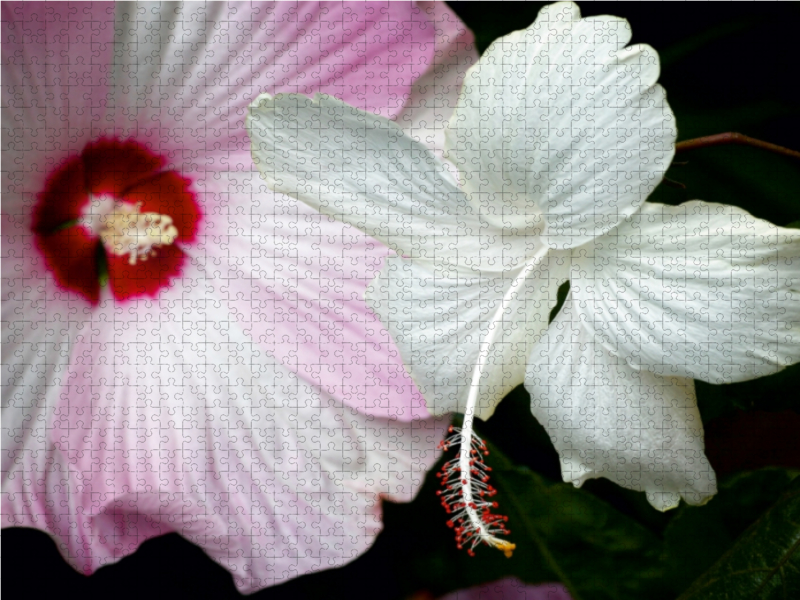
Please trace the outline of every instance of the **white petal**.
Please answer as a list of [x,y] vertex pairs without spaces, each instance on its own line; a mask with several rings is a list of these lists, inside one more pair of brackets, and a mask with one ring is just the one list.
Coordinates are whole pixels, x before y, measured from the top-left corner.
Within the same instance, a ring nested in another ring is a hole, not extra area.
[[541,243],[538,237],[518,236],[495,229],[480,221],[445,167],[427,148],[404,134],[394,122],[349,106],[331,97],[319,95],[314,100],[298,95],[279,95],[274,98],[264,93],[251,107],[248,122],[254,162],[271,188],[299,199],[315,209],[352,225],[385,243],[399,253],[411,258],[424,258],[462,267],[501,270],[515,267],[528,255],[540,251]]
[[573,250],[573,295],[587,319],[586,325],[598,332],[607,348],[634,366],[667,376],[689,377],[713,383],[730,383],[772,374],[800,360],[800,231],[778,227],[731,206],[693,201],[675,207],[647,202],[640,213],[628,218],[619,228],[592,243]]
[[447,155],[459,169],[474,207],[492,224],[521,231],[538,230],[544,213],[550,247],[563,249],[577,246],[613,228],[626,216],[635,212],[661,179],[673,156],[676,126],[662,88],[656,84],[659,71],[658,55],[647,46],[622,47],[630,40],[630,25],[623,19],[606,16],[579,19],[579,11],[573,3],[546,6],[527,30],[517,31],[494,42],[467,75],[458,107],[447,130]]
[[662,377],[632,368],[606,350],[585,326],[572,300],[568,299],[548,331],[532,349],[524,384],[531,396],[531,408],[534,415],[547,430],[560,457],[563,479],[578,486],[590,478],[605,477],[626,488],[646,492],[649,502],[660,510],[672,509],[682,498],[691,504],[702,504],[716,493],[715,475],[704,454],[703,431],[692,380],[675,377]]
[[[512,389],[523,382],[529,347],[547,327],[549,313],[555,303],[556,284],[549,283],[548,272],[557,273],[558,265],[545,259],[522,280],[515,282],[514,273],[503,276],[477,274],[454,277],[439,274],[427,261],[411,261],[392,256],[368,289],[367,302],[378,315],[396,343],[403,361],[426,401],[428,409],[434,414],[464,412],[472,378],[483,339],[496,327],[501,327],[492,345],[478,396],[476,415],[488,419],[500,400]],[[497,319],[504,297],[513,288],[499,322],[492,323]]]

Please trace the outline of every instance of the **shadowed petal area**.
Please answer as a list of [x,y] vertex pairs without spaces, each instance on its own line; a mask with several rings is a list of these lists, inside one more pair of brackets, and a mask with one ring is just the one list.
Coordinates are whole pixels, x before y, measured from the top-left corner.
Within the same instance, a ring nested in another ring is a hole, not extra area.
[[37,232],[48,233],[68,222],[76,220],[81,217],[81,211],[88,201],[89,197],[86,191],[84,165],[79,157],[75,156],[66,161],[64,165],[54,172],[47,180],[44,191],[39,194],[38,202],[34,211],[33,230]]
[[531,394],[531,412],[547,430],[560,457],[563,479],[578,486],[590,478],[604,477],[626,488],[646,492],[648,501],[661,511],[676,507],[682,497],[690,504],[702,504],[716,493],[716,477],[704,454],[703,430],[692,380],[676,377],[662,377],[646,371],[637,371],[609,352],[585,325],[574,299],[568,298],[562,310],[538,343],[532,349],[525,377],[525,388]]
[[185,243],[193,242],[199,229],[202,213],[194,195],[190,190],[191,181],[172,170],[155,175],[137,183],[128,189],[122,199],[135,205],[141,203],[141,212],[153,212],[170,217],[178,231],[176,241]]
[[675,207],[647,202],[639,213],[628,218],[614,231],[573,251],[573,295],[583,322],[614,355],[623,357],[628,364],[665,376],[689,377],[717,384],[744,381],[774,373],[800,360],[800,231],[775,226],[736,207],[693,200]]
[[[367,289],[367,301],[397,344],[403,362],[425,398],[428,409],[434,414],[464,411],[482,342],[496,327],[500,328],[491,346],[477,401],[477,417],[488,418],[505,395],[524,381],[525,367],[530,344],[536,341],[548,325],[548,316],[554,300],[557,286],[547,286],[548,272],[545,263],[529,272],[523,280],[514,280],[519,272],[500,275],[461,272],[458,277],[442,275],[428,261],[411,261],[396,256],[388,258],[384,268]],[[503,310],[504,296],[509,298]]]
[[44,234],[36,234],[36,243],[43,254],[46,263],[59,287],[77,292],[95,306],[99,302],[100,287],[97,264],[97,254],[100,249],[100,243],[98,239],[90,234],[81,226],[73,226],[52,233]]
[[120,196],[135,183],[157,172],[166,163],[163,157],[152,152],[140,143],[131,140],[125,141],[114,139],[100,139],[87,145],[81,154],[86,173],[86,188],[91,194],[98,195],[105,194]]
[[608,15],[581,19],[578,7],[570,2],[545,5],[532,26],[496,40],[467,74],[458,106],[448,125],[446,154],[458,167],[473,206],[490,224],[522,233],[540,229],[544,214],[549,247],[567,250],[615,227],[624,217],[635,212],[660,181],[673,156],[676,124],[662,88],[656,84],[660,66],[655,50],[642,44],[625,48],[632,34],[626,20]]
[[114,299],[121,301],[142,296],[155,297],[164,287],[168,287],[172,279],[181,273],[186,257],[183,251],[173,245],[155,247],[156,256],[144,260],[138,259],[135,265],[131,265],[129,255],[118,256],[111,253],[106,253],[108,264],[109,282]]

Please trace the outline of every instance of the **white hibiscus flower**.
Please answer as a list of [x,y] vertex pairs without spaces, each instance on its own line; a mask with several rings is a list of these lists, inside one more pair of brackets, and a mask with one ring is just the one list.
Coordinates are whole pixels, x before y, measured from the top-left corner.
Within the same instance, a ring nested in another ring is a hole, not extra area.
[[3,222],[2,525],[40,528],[53,536],[66,559],[85,574],[123,557],[151,536],[177,530],[230,570],[243,593],[349,561],[368,548],[380,528],[380,495],[410,500],[434,461],[446,422],[427,413],[390,340],[360,298],[387,251],[364,235],[267,190],[252,164],[244,124],[246,108],[261,91],[313,93],[322,90],[397,120],[421,136],[447,120],[470,56],[470,35],[444,4],[208,3],[2,3]]
[[[608,16],[582,18],[574,3],[545,6],[532,26],[495,41],[468,74],[447,132],[446,153],[459,172],[459,187],[444,164],[387,120],[350,107],[329,97],[262,96],[252,105],[248,122],[255,163],[270,186],[377,237],[396,252],[368,290],[368,301],[398,344],[405,364],[434,414],[465,411],[465,426],[451,440],[463,445],[459,461],[447,467],[447,480],[471,479],[464,489],[478,510],[457,499],[444,500],[462,522],[461,542],[480,539],[507,551],[494,536],[503,528],[482,517],[478,481],[469,467],[469,452],[481,449],[470,432],[473,416],[488,417],[503,396],[522,382],[530,393],[532,412],[548,431],[561,458],[563,478],[577,486],[594,477],[606,477],[628,488],[647,492],[649,502],[663,511],[684,500],[701,504],[716,492],[715,475],[705,456],[693,378],[716,383],[740,381],[773,373],[800,359],[800,234],[753,217],[736,207],[693,201],[676,207],[643,203],[662,178],[674,155],[676,123],[658,81],[658,55],[647,45],[626,46],[632,33],[626,20]],[[547,327],[558,286],[569,279],[571,293],[553,323]]]

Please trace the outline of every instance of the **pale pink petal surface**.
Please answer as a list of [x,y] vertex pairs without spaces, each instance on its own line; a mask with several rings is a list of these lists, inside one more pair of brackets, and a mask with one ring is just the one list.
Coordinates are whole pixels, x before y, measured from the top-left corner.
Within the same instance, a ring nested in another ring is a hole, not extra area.
[[[366,236],[267,190],[253,167],[243,123],[247,106],[261,91],[333,94],[365,110],[402,118],[402,126],[420,131],[446,118],[446,104],[473,55],[469,35],[450,10],[440,4],[218,3],[181,6],[92,3],[3,3],[3,525],[33,526],[52,533],[66,559],[86,574],[135,550],[146,538],[173,530],[182,533],[230,570],[244,593],[311,571],[344,564],[368,548],[380,527],[379,494],[408,501],[435,459],[445,422],[429,417],[392,341],[363,301],[366,285],[380,269],[387,249]],[[202,212],[193,241],[177,241],[187,257],[180,273],[152,297],[117,302],[104,287],[96,309],[80,295],[59,287],[31,236],[32,214],[49,173],[100,137],[135,140],[166,159],[165,168],[191,180],[190,189]],[[433,106],[432,89],[415,88],[415,79],[450,82],[434,112],[415,110]]]

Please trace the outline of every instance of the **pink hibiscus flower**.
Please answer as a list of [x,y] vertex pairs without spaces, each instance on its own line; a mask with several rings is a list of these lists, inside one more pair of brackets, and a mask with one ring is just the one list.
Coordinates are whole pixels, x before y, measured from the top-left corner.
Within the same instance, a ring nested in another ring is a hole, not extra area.
[[539,585],[528,585],[513,577],[509,577],[494,582],[453,592],[441,598],[441,600],[570,600],[570,596],[563,585],[555,583]]
[[53,536],[66,559],[84,574],[122,558],[149,537],[177,530],[230,570],[243,593],[316,570],[343,564],[368,548],[380,528],[380,495],[408,501],[435,460],[446,422],[429,416],[390,339],[362,300],[365,288],[380,269],[388,250],[372,239],[268,190],[253,167],[243,121],[249,104],[262,92],[325,93],[396,120],[409,133],[435,147],[473,53],[470,35],[444,4],[223,3],[175,5],[72,3],[3,3],[2,58],[3,103],[2,268],[3,272],[2,525],[40,528]]

